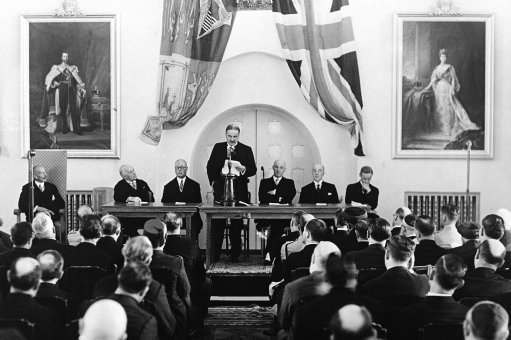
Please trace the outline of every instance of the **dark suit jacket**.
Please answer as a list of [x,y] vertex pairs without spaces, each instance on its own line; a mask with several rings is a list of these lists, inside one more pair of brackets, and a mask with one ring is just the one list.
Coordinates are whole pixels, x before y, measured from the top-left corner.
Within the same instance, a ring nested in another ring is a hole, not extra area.
[[394,332],[393,331],[394,339],[401,339],[406,340],[419,339],[418,329],[430,323],[444,323],[451,324],[462,323],[469,308],[455,301],[452,297],[440,296],[426,296],[420,302],[411,305],[403,309],[397,319],[399,321],[393,326]]
[[288,280],[291,270],[301,267],[310,267],[311,258],[317,244],[310,244],[305,246],[303,250],[299,252],[290,254],[285,262],[285,272],[284,276]]
[[339,199],[337,191],[335,185],[323,181],[320,190],[316,190],[315,184],[316,183],[312,182],[301,188],[301,191],[299,199],[299,203],[309,203],[313,204],[318,203],[339,203]]
[[206,278],[206,272],[204,264],[204,259],[197,244],[190,239],[179,235],[168,235],[164,249],[164,253],[175,256],[181,256],[183,259],[185,268],[191,287],[192,296],[196,287],[200,287]]
[[421,240],[416,247],[414,252],[415,260],[414,264],[418,266],[429,265],[434,265],[441,256],[445,254],[445,249],[440,247],[436,244],[434,240]]
[[479,244],[479,240],[469,240],[461,246],[453,248],[447,250],[450,254],[454,254],[462,258],[466,265],[469,270],[474,269],[474,258]]
[[473,270],[468,272],[465,276],[465,282],[464,286],[456,290],[453,297],[457,300],[466,297],[474,297],[489,298],[506,293],[511,292],[511,281],[502,277],[493,270],[488,268],[476,268]]
[[0,231],[0,253],[8,250],[12,248],[13,245],[9,234],[2,231]]
[[15,247],[11,249],[0,254],[0,266],[10,267],[10,266],[17,258],[22,257],[34,257],[33,253],[28,249]]
[[142,201],[147,202],[154,202],[154,197],[153,193],[146,182],[140,179],[136,179],[136,184],[137,189],[135,190],[129,183],[122,179],[115,185],[114,190],[114,201],[121,203],[125,203],[128,197],[139,197]]
[[354,259],[357,269],[364,268],[385,268],[385,249],[379,244],[372,244],[365,248],[360,250],[350,252],[346,255]]
[[[248,203],[248,189],[247,184],[250,177],[255,175],[257,170],[253,153],[250,147],[241,143],[239,141],[231,155],[231,159],[239,161],[246,169],[245,173],[234,180],[234,191],[237,199]],[[225,180],[221,173],[221,171],[227,158],[227,142],[221,142],[215,144],[207,163],[207,172],[209,181],[213,186],[215,200],[220,201],[222,200],[224,193],[224,182]]]
[[70,259],[75,248],[71,246],[62,244],[53,239],[42,239],[34,238],[32,242],[31,251],[34,256],[36,256],[46,250],[56,250],[61,254],[64,259],[64,265],[66,268],[69,264]]
[[367,282],[361,287],[361,291],[376,299],[383,300],[391,300],[397,297],[403,296],[422,297],[428,293],[429,289],[429,282],[426,275],[419,275],[412,273],[404,268],[400,267],[393,267],[378,277]]
[[345,199],[346,204],[351,204],[352,200],[359,203],[366,204],[370,205],[373,210],[377,208],[378,202],[379,190],[374,186],[370,184],[371,191],[368,193],[364,193],[362,186],[359,182],[347,185]]
[[109,236],[102,236],[98,241],[96,245],[97,248],[102,250],[110,256],[112,260],[117,266],[119,269],[123,266],[124,260],[122,253],[122,245],[117,242],[113,237]]
[[54,340],[57,336],[57,329],[58,327],[56,318],[53,312],[49,309],[37,303],[34,298],[26,294],[18,293],[9,293],[0,307],[0,318],[25,319],[35,324],[35,338],[43,340]]
[[129,296],[114,294],[108,298],[120,303],[126,312],[128,322],[127,323],[127,331],[128,339],[147,340],[151,340],[158,339],[157,324],[156,318],[152,315],[140,307],[136,300]]
[[58,285],[46,282],[41,282],[41,283],[37,292],[37,297],[44,298],[56,297],[61,298],[67,300],[69,297],[67,293],[61,289],[60,289]]
[[[260,204],[278,203],[291,204],[294,197],[296,194],[295,184],[294,186],[294,180],[282,177],[277,186],[274,180],[272,175],[272,177],[261,179],[259,187],[259,198]],[[275,195],[269,194],[268,191],[276,190]]]
[[76,246],[70,257],[69,266],[97,266],[111,272],[114,263],[111,257],[106,252],[94,245],[86,242],[82,242]]
[[[50,210],[55,214],[51,217],[54,221],[59,219],[60,215],[59,210],[65,208],[65,202],[59,193],[57,188],[54,184],[47,182],[44,183],[44,192],[41,192],[39,188],[34,182],[34,206],[40,206]],[[29,207],[29,201],[30,183],[28,183],[23,186],[18,202],[18,207],[23,213],[27,214]]]
[[[194,203],[202,203],[202,199],[201,195],[200,184],[193,180],[187,176],[185,180],[182,193],[179,189],[179,186],[177,178],[175,178],[169,182],[164,186],[163,195],[161,201],[163,203],[173,203],[177,202]],[[203,224],[199,213],[195,213],[192,217],[192,223],[199,231]]]

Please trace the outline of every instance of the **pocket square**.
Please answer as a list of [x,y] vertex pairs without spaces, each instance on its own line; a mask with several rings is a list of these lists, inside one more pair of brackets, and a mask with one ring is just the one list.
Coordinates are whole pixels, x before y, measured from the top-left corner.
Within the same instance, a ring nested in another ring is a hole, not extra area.
[[333,194],[330,192],[328,192],[327,195],[330,196]]

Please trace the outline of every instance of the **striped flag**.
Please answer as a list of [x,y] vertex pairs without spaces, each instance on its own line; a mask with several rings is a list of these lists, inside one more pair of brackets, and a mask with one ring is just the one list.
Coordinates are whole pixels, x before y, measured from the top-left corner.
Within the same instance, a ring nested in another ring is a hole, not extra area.
[[350,9],[349,0],[273,0],[273,10],[283,54],[295,79],[300,87],[305,98],[324,119],[347,127],[355,141],[355,154],[360,156],[364,155],[361,141],[362,129],[362,99],[356,51]]

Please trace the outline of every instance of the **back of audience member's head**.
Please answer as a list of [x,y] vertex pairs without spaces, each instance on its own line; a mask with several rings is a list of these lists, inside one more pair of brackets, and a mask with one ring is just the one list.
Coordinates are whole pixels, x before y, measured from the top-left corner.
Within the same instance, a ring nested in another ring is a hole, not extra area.
[[481,231],[481,227],[476,223],[472,222],[463,222],[465,223],[460,223],[457,227],[458,232],[459,232],[462,237],[463,238],[467,240],[475,240],[479,239]]
[[126,263],[133,262],[140,262],[144,263],[149,264],[153,255],[153,247],[149,239],[145,236],[137,236],[129,239],[125,244],[122,249],[122,253]]
[[305,227],[306,230],[309,235],[310,239],[315,242],[319,242],[325,239],[327,227],[324,221],[320,219],[315,218],[307,222],[307,223]]
[[0,339],[13,340],[27,340],[19,330],[12,328],[6,328],[4,329],[0,329]]
[[11,238],[14,246],[20,247],[25,246],[30,246],[33,238],[33,230],[31,224],[28,222],[17,222],[11,229]]
[[339,309],[337,313],[335,313],[330,322],[330,330],[332,331],[333,335],[332,339],[337,340],[369,340],[376,339],[377,334],[376,333],[372,326],[372,317],[369,311],[365,307],[352,304],[348,304]]
[[346,207],[344,211],[344,219],[352,228],[359,220],[367,218],[367,214],[366,210],[360,207]]
[[467,268],[463,261],[459,256],[452,254],[448,254],[440,257],[437,261],[433,270],[433,278],[438,284],[442,289],[450,291],[462,287],[464,283],[464,277],[466,273]]
[[431,217],[430,217],[426,215],[421,215],[416,219],[415,224],[415,228],[421,236],[425,237],[430,236],[432,236],[435,230],[435,227],[432,221]]
[[301,233],[303,233],[304,230],[307,223],[315,218],[313,215],[306,213],[305,213],[300,217],[299,224],[299,228]]
[[55,237],[55,230],[53,222],[51,218],[48,214],[40,212],[36,214],[36,215],[32,221],[32,227],[34,234],[35,238],[42,239],[49,239]]
[[325,269],[326,267],[325,274],[326,273],[325,277],[328,282],[335,287],[342,287],[355,289],[357,284],[358,272],[354,258],[349,254],[342,257],[337,254],[330,254],[326,262]]
[[387,243],[386,252],[385,257],[386,255],[386,261],[390,259],[396,262],[400,263],[404,263],[409,261],[413,254],[415,249],[415,243],[407,237],[400,235],[392,236]]
[[108,214],[101,218],[101,233],[104,235],[110,236],[117,235],[121,232],[121,225],[119,220],[116,216]]
[[125,340],[127,337],[127,316],[123,307],[116,301],[109,299],[101,299],[91,304],[80,321],[80,340]]
[[293,228],[297,230],[300,230],[300,223],[301,217],[306,213],[302,210],[298,210],[294,212],[293,213],[291,217],[290,224],[290,226]]
[[397,223],[401,224],[406,216],[412,213],[410,209],[407,207],[401,207],[397,209],[394,214],[394,223]]
[[509,320],[508,314],[503,307],[496,303],[488,301],[482,301],[477,303],[467,312],[463,326],[465,339],[470,340],[504,340],[508,338],[509,332],[508,326]]
[[360,220],[355,223],[354,228],[357,238],[363,240],[367,240],[368,238],[368,233],[369,225],[367,220],[365,218],[364,220]]
[[499,268],[505,263],[506,249],[500,241],[493,239],[487,239],[482,242],[479,246],[476,252],[475,257],[475,264],[474,262],[476,268],[481,267],[495,267]]
[[8,273],[8,277],[11,287],[11,291],[13,290],[25,292],[32,291],[36,292],[39,286],[40,281],[41,277],[41,269],[38,261],[33,258],[29,257],[21,257],[12,262]]
[[129,262],[121,269],[118,275],[118,281],[119,287],[125,292],[131,294],[145,295],[148,289],[151,282],[152,278],[151,272],[148,265],[144,263],[138,262]]
[[504,220],[500,216],[493,214],[491,214],[484,217],[482,221],[482,230],[484,235],[487,238],[499,240],[504,236],[505,228]]
[[174,233],[181,229],[182,225],[182,217],[176,213],[170,212],[165,215],[164,222],[166,225],[167,231],[170,233]]
[[94,214],[94,212],[90,206],[86,205],[82,205],[78,207],[77,214],[78,218],[83,220],[85,216]]
[[166,238],[167,231],[166,224],[162,221],[158,219],[150,219],[144,223],[144,230],[143,235],[147,237],[150,241],[153,247],[154,248],[158,248],[164,246]]
[[101,218],[97,215],[86,215],[83,220],[83,222],[80,227],[80,233],[85,240],[90,240],[99,239],[101,236]]
[[409,214],[404,217],[404,225],[409,228],[414,228],[415,223],[417,218],[414,214]]
[[329,241],[321,241],[315,248],[311,258],[310,268],[309,266],[310,273],[317,272],[321,272],[321,273],[325,272],[326,261],[331,254],[336,254],[340,256],[341,252],[337,246],[333,243]]
[[390,234],[388,229],[389,225],[388,221],[382,218],[378,218],[370,220],[368,228],[368,234],[370,238],[377,242],[382,242],[386,240],[390,237]]
[[452,223],[457,221],[459,217],[459,209],[456,205],[449,203],[450,204],[443,205],[440,210],[441,215],[443,218],[443,222],[446,223]]
[[60,279],[63,274],[64,260],[62,256],[58,251],[54,250],[45,250],[37,256],[37,260],[39,261],[41,269],[42,274],[41,281],[49,281],[55,279]]

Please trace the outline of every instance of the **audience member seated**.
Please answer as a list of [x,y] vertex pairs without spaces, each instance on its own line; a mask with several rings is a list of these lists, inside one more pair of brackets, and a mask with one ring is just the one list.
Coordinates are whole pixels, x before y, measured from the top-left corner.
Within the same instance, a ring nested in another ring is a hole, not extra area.
[[385,244],[390,235],[389,236],[388,228],[389,224],[385,219],[380,218],[376,219],[372,219],[369,221],[368,234],[369,236],[368,247],[364,249],[347,253],[355,261],[357,269],[370,268],[385,268]]
[[84,218],[84,222],[80,229],[80,233],[83,238],[83,241],[75,247],[69,260],[69,266],[96,266],[108,271],[112,271],[114,268],[114,264],[112,258],[104,251],[96,246],[97,243],[100,237],[101,223],[99,216],[95,215],[89,215]]
[[[1,230],[0,231],[0,253],[4,252],[11,249],[13,245],[9,234]],[[4,226],[3,225],[3,221],[0,217],[0,227]]]
[[[175,317],[172,311],[165,291],[165,287],[157,281],[153,279],[150,283],[148,292],[146,293],[142,307],[155,316],[157,320],[159,339],[165,339],[169,338],[182,339],[176,335],[176,327],[183,328],[182,333],[186,332],[183,325],[178,325]],[[124,265],[135,262],[149,265],[153,254],[153,248],[148,238],[144,236],[138,236],[129,239],[123,247],[122,252],[124,259]],[[118,282],[116,274],[112,274],[99,281],[96,285],[94,291],[94,297],[106,297],[113,293],[117,287]],[[181,314],[186,312],[184,310]]]
[[407,307],[400,312],[401,316],[397,318],[397,322],[394,326],[393,338],[406,340],[419,338],[418,330],[429,323],[459,324],[463,323],[468,307],[456,302],[452,297],[455,290],[463,286],[466,267],[461,258],[455,255],[447,254],[439,258],[436,263],[430,278],[430,291],[422,301]]
[[483,301],[476,304],[467,312],[465,320],[463,324],[463,328],[465,340],[484,340],[488,339],[495,340],[504,340],[508,338],[509,334],[509,330],[508,326],[509,322],[509,315],[501,306],[493,302],[487,301]]
[[459,216],[459,211],[458,207],[452,204],[448,204],[441,207],[440,214],[440,220],[441,226],[440,231],[435,234],[435,241],[439,247],[448,249],[458,247],[462,245],[462,238],[457,230],[456,226]]
[[73,248],[62,244],[56,241],[55,228],[52,219],[45,213],[38,213],[34,218],[32,222],[32,227],[34,235],[34,238],[30,249],[32,254],[35,256],[46,250],[55,250],[59,252],[62,256],[67,258],[70,254]]
[[[482,230],[481,241],[488,239],[493,239],[498,240],[504,244],[505,228],[505,224],[503,219],[499,215],[491,214],[484,217],[482,221]],[[505,262],[503,266],[505,268],[509,268],[511,265],[511,252],[506,251]]]
[[191,287],[190,296],[192,306],[191,317],[192,327],[197,328],[201,328],[203,319],[207,316],[208,309],[211,293],[211,280],[207,277],[205,267],[204,260],[197,243],[187,237],[181,236],[182,218],[173,213],[167,213],[165,217],[165,221],[167,229],[167,236],[163,252],[173,256],[179,256],[183,258],[186,272]]
[[86,216],[93,215],[94,213],[91,207],[87,205],[82,205],[77,209],[77,214],[78,230],[72,230],[67,233],[67,240],[69,245],[71,246],[75,246],[79,244],[83,241],[83,238],[80,233],[79,230],[83,224]]
[[469,271],[474,269],[474,257],[478,247],[480,243],[479,240],[481,228],[478,224],[469,222],[459,224],[458,231],[462,235],[463,245],[449,250],[449,253],[456,255],[462,258]]
[[122,254],[122,243],[120,242],[121,226],[120,222],[118,218],[112,215],[106,215],[101,218],[101,238],[97,242],[96,246],[101,249],[109,255],[117,266],[117,268],[121,268],[123,264],[124,260]]
[[291,225],[290,227],[291,233],[288,238],[293,238],[295,235],[294,239],[286,241],[281,247],[280,255],[282,260],[286,260],[290,254],[300,252],[305,246],[304,232],[305,226],[310,220],[314,219],[314,216],[301,211],[294,213],[291,219]]
[[354,226],[354,231],[356,238],[356,243],[354,247],[353,251],[361,250],[367,248],[368,246],[368,229],[369,225],[367,219],[365,219],[357,222]]
[[328,257],[332,254],[341,255],[340,251],[334,243],[327,241],[322,241],[315,247],[310,263],[309,269],[310,275],[297,279],[289,283],[285,287],[283,297],[278,313],[279,325],[285,333],[290,329],[294,311],[298,306],[301,300],[309,300],[314,297],[324,295],[328,292],[330,288],[329,284],[325,282],[325,268]]
[[507,252],[511,252],[511,210],[504,208],[502,208],[497,210],[496,215],[500,216],[503,219],[505,228],[505,232],[504,236],[501,240],[505,246]]
[[369,311],[364,307],[352,304],[350,304],[341,308],[332,318],[330,325],[330,329],[332,333],[331,340],[377,340],[377,333],[372,324],[372,317]]
[[129,340],[135,339],[138,340],[153,340],[158,338],[157,323],[156,319],[153,315],[141,308],[140,304],[148,291],[152,278],[149,267],[145,264],[138,262],[131,262],[126,264],[121,270],[118,277],[118,286],[113,295],[109,295],[109,299],[116,301],[124,308],[127,316],[127,335]]
[[454,293],[454,297],[458,300],[465,297],[469,297],[490,298],[507,292],[511,292],[511,281],[504,278],[496,273],[497,269],[501,267],[504,263],[506,252],[505,248],[500,241],[492,239],[487,239],[481,243],[475,255],[474,261],[475,269],[467,273],[465,280],[465,285]]
[[336,312],[342,307],[348,304],[364,305],[371,310],[372,314],[380,312],[377,302],[368,298],[362,297],[356,293],[358,271],[353,258],[348,255],[342,258],[334,255],[330,255],[326,264],[326,280],[331,287],[329,293],[313,300],[296,309],[292,325],[293,340],[317,339],[315,340],[330,339],[324,331],[328,327],[329,321]]
[[356,233],[355,235],[354,227],[358,221],[367,219],[367,213],[365,209],[358,207],[348,207],[343,211],[339,211],[336,213],[337,217],[337,227],[335,232],[333,236],[333,241],[339,248],[343,253],[347,253],[354,250],[359,250],[357,240]]
[[415,249],[414,255],[415,257],[415,266],[433,265],[445,252],[444,248],[440,247],[436,244],[434,234],[435,228],[430,217],[423,215],[418,217],[415,223],[415,228],[417,231],[417,235],[418,243]]
[[411,210],[407,207],[401,207],[397,209],[393,215],[393,218],[391,230],[391,236],[401,235],[401,230],[404,223],[404,218],[408,215],[412,214]]
[[409,214],[404,217],[404,221],[402,225],[401,231],[401,235],[402,235],[409,238],[413,240],[415,240],[417,236],[415,226],[416,218],[417,218],[414,214]]
[[127,340],[127,316],[123,307],[116,301],[109,299],[102,299],[93,303],[87,310],[80,322],[80,340]]
[[63,277],[64,260],[60,253],[54,250],[45,250],[38,255],[37,260],[39,261],[41,269],[41,281],[37,295],[38,298],[50,298],[55,297],[67,300],[68,294],[57,286],[58,281]]
[[33,236],[33,232],[31,224],[27,222],[19,222],[14,225],[11,229],[11,237],[13,244],[13,248],[4,252],[0,254],[0,266],[9,267],[17,258],[22,257],[34,257],[30,249],[32,244]]
[[7,319],[24,319],[35,324],[35,338],[39,340],[53,340],[57,335],[57,324],[55,316],[53,312],[37,303],[34,298],[38,290],[41,277],[41,269],[39,263],[34,258],[26,257],[19,257],[14,260],[11,265],[8,274],[8,279],[11,285],[10,292],[0,306],[0,318]]

